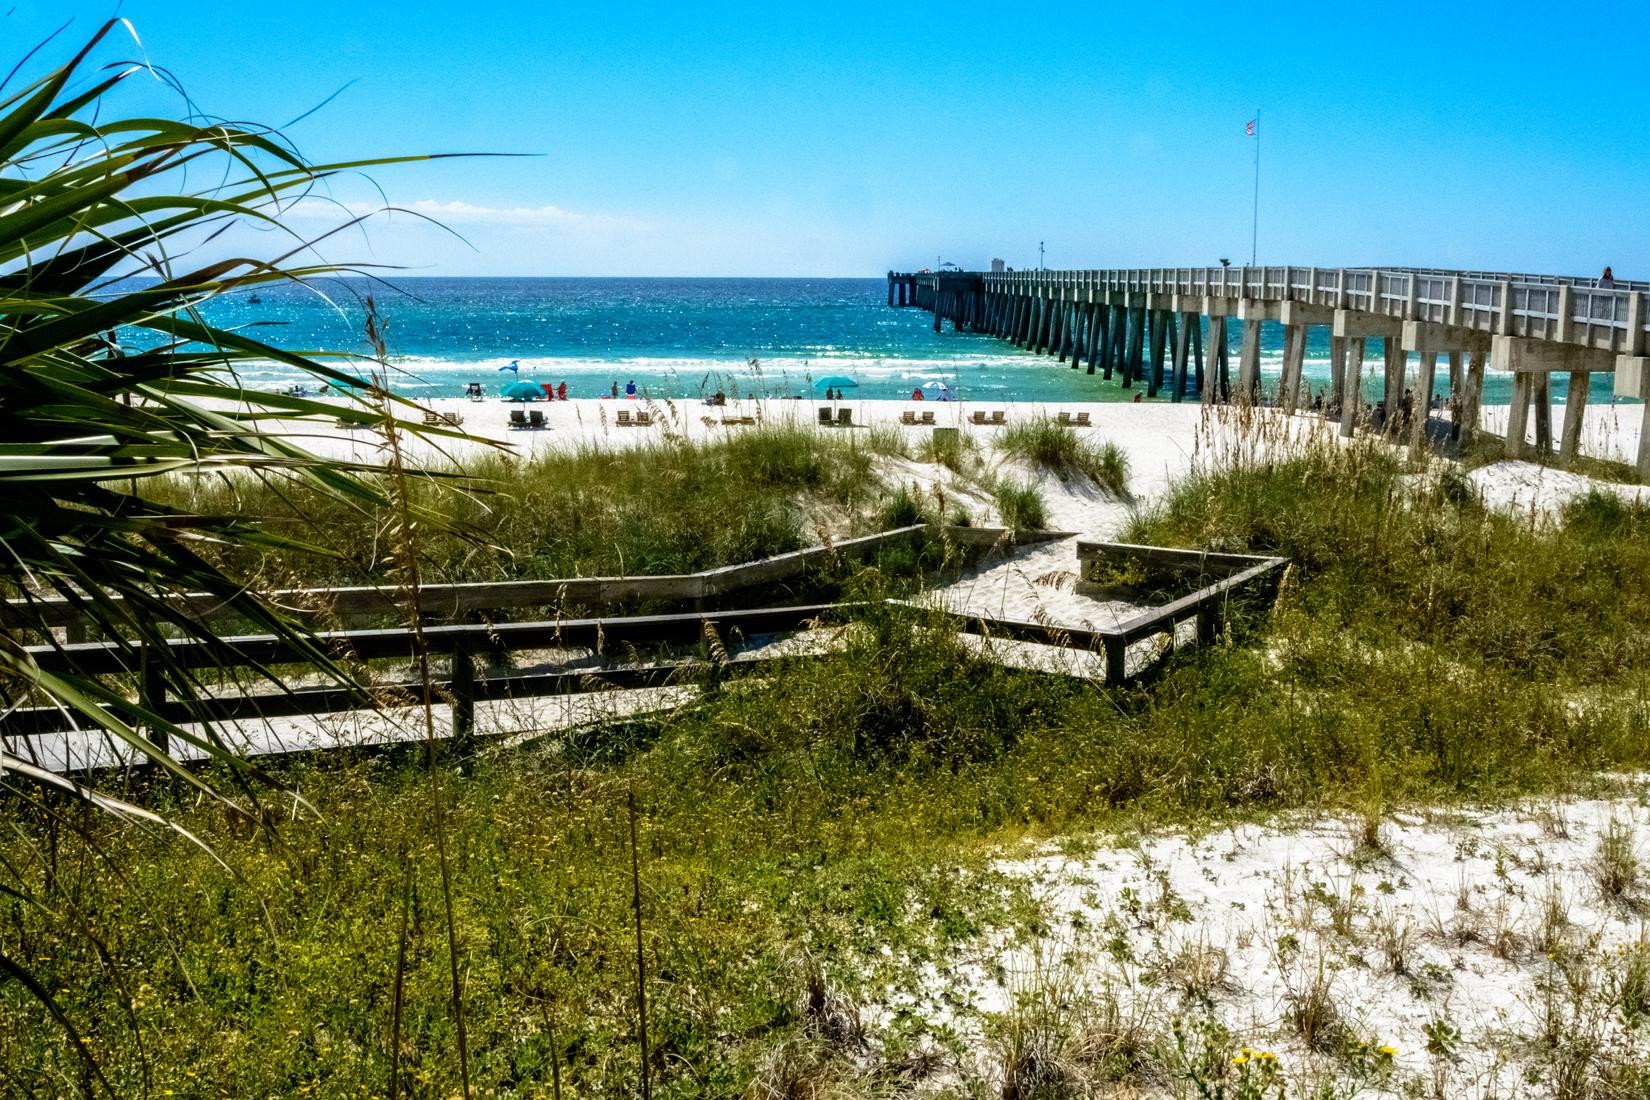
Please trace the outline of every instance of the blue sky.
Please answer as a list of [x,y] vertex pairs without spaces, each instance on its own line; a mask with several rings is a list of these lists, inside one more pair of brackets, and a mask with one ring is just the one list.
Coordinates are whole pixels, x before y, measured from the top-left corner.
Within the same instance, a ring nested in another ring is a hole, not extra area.
[[[1170,266],[1249,256],[1254,144],[1243,123],[1261,109],[1260,262],[1327,265],[1384,263],[1593,274],[1608,262],[1619,276],[1650,277],[1650,116],[1631,48],[1650,39],[1650,4],[1323,5],[944,5],[656,5],[353,0],[349,3],[17,0],[1,21],[8,62],[68,16],[75,42],[117,11],[134,23],[149,59],[174,71],[203,110],[226,117],[282,124],[353,81],[335,100],[288,131],[311,160],[429,151],[537,153],[531,159],[458,161],[381,170],[373,181],[393,201],[442,217],[469,246],[407,218],[376,219],[370,235],[330,245],[330,259],[374,259],[430,274],[871,275],[946,259],[974,268],[995,255],[1031,267],[1044,240],[1049,266]],[[142,77],[122,92],[132,111],[177,113],[177,97]],[[334,189],[340,202],[379,203],[375,186],[355,180]]]

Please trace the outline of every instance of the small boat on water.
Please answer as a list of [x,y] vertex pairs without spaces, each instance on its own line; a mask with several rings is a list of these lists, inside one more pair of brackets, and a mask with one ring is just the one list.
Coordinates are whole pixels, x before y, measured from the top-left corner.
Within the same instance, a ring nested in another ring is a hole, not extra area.
[[261,304],[261,297],[255,293],[250,295],[248,299],[249,304]]

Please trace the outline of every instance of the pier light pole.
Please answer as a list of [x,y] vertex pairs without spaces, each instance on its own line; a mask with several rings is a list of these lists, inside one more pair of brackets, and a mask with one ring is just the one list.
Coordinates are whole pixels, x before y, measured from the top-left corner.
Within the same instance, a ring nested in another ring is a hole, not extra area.
[[1044,256],[1045,252],[1044,247],[1044,242],[1039,241],[1039,270],[1044,270],[1045,268]]
[[1252,243],[1251,266],[1256,266],[1258,251],[1258,194],[1260,167],[1260,147],[1259,108],[1257,107],[1254,119],[1249,125],[1249,132],[1255,140],[1254,185],[1252,228]]

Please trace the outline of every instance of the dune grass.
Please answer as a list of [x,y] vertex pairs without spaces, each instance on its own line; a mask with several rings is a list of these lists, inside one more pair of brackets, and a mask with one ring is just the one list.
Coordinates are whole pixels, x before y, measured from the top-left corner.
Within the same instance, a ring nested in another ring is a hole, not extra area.
[[994,491],[994,498],[999,513],[1005,526],[1015,532],[1044,530],[1047,524],[1046,504],[1036,486],[1004,479],[998,482]]
[[1082,476],[1114,496],[1128,498],[1129,470],[1127,456],[1112,442],[1092,443],[1075,429],[1051,419],[1043,418],[1017,422],[1006,426],[996,437],[996,447],[1003,453],[1051,471],[1063,479]]
[[[546,1096],[554,1072],[570,1095],[635,1095],[639,1074],[625,798],[639,798],[653,1085],[660,1096],[724,1096],[763,1083],[810,1090],[850,1076],[863,1092],[926,1063],[931,1023],[893,1012],[872,1048],[856,1045],[855,1008],[918,979],[900,959],[937,960],[985,928],[1018,922],[1023,901],[983,869],[1004,840],[1132,822],[1212,818],[1291,807],[1387,805],[1573,788],[1595,769],[1646,767],[1650,514],[1592,497],[1551,527],[1485,513],[1457,478],[1415,474],[1372,449],[1316,452],[1194,477],[1139,521],[1130,538],[1287,553],[1296,561],[1273,613],[1237,623],[1228,642],[1173,658],[1157,681],[1115,692],[985,662],[913,611],[882,609],[848,634],[846,651],[710,693],[670,715],[484,757],[453,790],[452,838],[475,1081],[502,1096]],[[403,882],[412,875],[402,1067],[417,1094],[450,1092],[454,1071],[420,769],[386,759],[293,764],[283,777],[324,815],[283,814],[255,835],[165,784],[135,792],[206,838],[229,871],[180,838],[88,819],[62,804],[7,801],[1,852],[72,919],[21,912],[0,930],[0,947],[29,957],[82,1025],[118,1086],[138,1092],[146,1058],[156,1093],[384,1095]],[[38,1088],[76,1071],[60,1030],[16,997],[0,992],[0,1074]],[[868,597],[888,590],[872,569],[857,582]],[[809,478],[805,462],[764,476]]]
[[1554,524],[1488,511],[1453,465],[1436,465],[1414,473],[1383,447],[1324,448],[1274,461],[1216,468],[1175,488],[1162,505],[1142,515],[1123,536],[1129,541],[1282,554],[1293,561],[1293,580],[1306,598],[1292,605],[1318,625],[1384,650],[1421,643],[1440,667],[1488,669],[1554,681],[1563,689],[1646,674],[1650,658],[1650,510],[1601,492],[1579,499]]
[[[421,543],[429,583],[608,575],[683,573],[756,559],[815,543],[817,518],[840,534],[865,534],[875,526],[878,485],[871,472],[880,438],[820,433],[806,428],[763,426],[702,443],[657,438],[639,446],[542,453],[525,459],[494,455],[465,464],[468,481],[451,486],[425,480],[418,489],[419,501],[452,516],[458,531],[430,533]],[[229,567],[273,588],[365,583],[381,571],[388,512],[362,509],[315,491],[242,477],[193,482],[174,480],[144,491],[180,508],[264,517],[270,525],[326,550],[326,557],[296,552],[230,552]]]

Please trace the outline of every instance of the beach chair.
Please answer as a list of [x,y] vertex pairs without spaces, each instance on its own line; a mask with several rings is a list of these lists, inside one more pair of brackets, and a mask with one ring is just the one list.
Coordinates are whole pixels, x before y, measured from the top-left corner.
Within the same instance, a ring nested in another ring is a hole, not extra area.
[[527,419],[525,410],[515,409],[510,410],[508,427],[512,430],[518,430],[527,428]]
[[996,425],[1003,425],[1006,421],[1005,413],[1001,410],[994,410],[991,415],[991,424]]
[[932,426],[935,422],[935,412],[931,410],[926,410],[921,413],[921,424],[925,426]]
[[1066,411],[1060,411],[1057,416],[1057,421],[1059,425],[1069,426],[1072,422],[1072,416],[1070,412]]
[[827,425],[833,423],[831,410],[827,407],[820,407],[818,410],[818,422],[822,425]]
[[444,419],[447,425],[455,428],[460,427],[463,423],[464,418],[459,412],[453,412],[444,415]]
[[845,407],[838,409],[837,417],[835,423],[840,427],[848,427],[852,425],[852,409]]
[[1085,427],[1090,426],[1090,412],[1084,411],[1076,414],[1075,424],[1079,427]]
[[900,422],[904,425],[915,425],[917,422],[917,416],[915,410],[906,410],[901,413]]
[[432,410],[425,410],[423,416],[423,423],[427,426],[441,426],[442,422],[441,416],[436,412]]
[[533,430],[541,430],[547,427],[545,413],[541,410],[532,410],[528,413],[529,421],[529,428]]
[[617,426],[632,426],[633,422],[630,410],[626,409],[617,410],[616,420]]
[[987,415],[985,411],[981,410],[976,410],[970,414],[970,423],[976,425],[983,425],[987,423]]
[[652,412],[644,410],[638,410],[635,415],[635,424],[642,427],[651,426],[652,422]]

